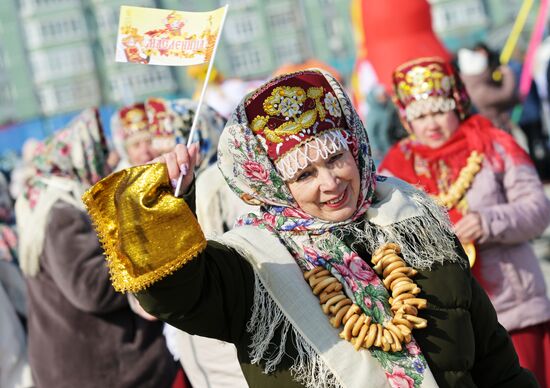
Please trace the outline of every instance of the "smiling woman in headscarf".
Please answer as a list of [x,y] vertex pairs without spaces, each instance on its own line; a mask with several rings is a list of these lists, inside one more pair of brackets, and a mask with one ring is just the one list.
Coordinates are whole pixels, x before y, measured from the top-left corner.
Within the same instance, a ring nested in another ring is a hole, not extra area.
[[107,149],[97,111],[89,108],[76,117],[67,127],[51,136],[37,149],[33,164],[35,173],[16,205],[16,216],[20,241],[20,262],[27,279],[29,301],[28,330],[28,353],[36,387],[142,387],[145,381],[151,387],[171,387],[176,375],[176,366],[166,347],[162,333],[162,323],[145,321],[133,313],[125,296],[117,293],[111,287],[108,271],[104,264],[103,251],[84,208],[81,198],[82,193],[109,172],[106,162]]
[[243,371],[250,387],[429,387],[464,386],[535,387],[531,374],[520,368],[509,337],[499,324],[488,298],[469,273],[466,260],[443,212],[425,195],[399,180],[376,176],[365,131],[342,86],[329,74],[316,70],[306,70],[274,78],[243,99],[224,130],[219,145],[218,164],[229,185],[244,201],[261,206],[258,212],[242,217],[237,228],[223,235],[218,241],[206,240],[194,216],[193,174],[186,174],[182,185],[188,190],[183,200],[173,196],[170,181],[195,165],[198,149],[181,145],[160,159],[165,162],[121,171],[99,182],[83,196],[106,249],[114,287],[136,293],[145,310],[188,332],[235,343]]

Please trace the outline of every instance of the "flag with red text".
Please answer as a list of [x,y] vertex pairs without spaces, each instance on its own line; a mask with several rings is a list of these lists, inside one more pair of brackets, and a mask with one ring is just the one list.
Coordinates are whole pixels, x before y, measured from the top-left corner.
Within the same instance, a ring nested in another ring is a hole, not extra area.
[[156,65],[183,66],[201,64],[209,61],[217,39],[226,7],[207,12],[189,12],[128,6],[121,6],[116,52],[116,61]]

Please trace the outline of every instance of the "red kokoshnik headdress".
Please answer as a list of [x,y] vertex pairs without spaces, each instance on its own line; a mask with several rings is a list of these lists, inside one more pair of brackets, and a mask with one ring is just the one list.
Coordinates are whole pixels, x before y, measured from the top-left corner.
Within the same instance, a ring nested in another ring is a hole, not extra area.
[[396,68],[392,76],[394,91],[394,100],[399,110],[402,120],[406,123],[425,114],[456,110],[461,120],[468,116],[470,104],[470,99],[459,77],[451,64],[438,57],[416,59],[405,63]]
[[307,162],[325,157],[341,149],[348,149],[345,118],[335,93],[324,76],[319,73],[311,71],[305,71],[301,73],[286,75],[274,79],[252,94],[245,102],[245,110],[250,127],[285,180],[293,178],[297,171],[307,166]]
[[131,105],[123,107],[117,111],[113,117],[111,125],[116,133],[113,135],[118,137],[125,144],[132,141],[140,139],[144,137],[149,137],[149,124],[147,119],[146,108],[143,103],[136,103]]

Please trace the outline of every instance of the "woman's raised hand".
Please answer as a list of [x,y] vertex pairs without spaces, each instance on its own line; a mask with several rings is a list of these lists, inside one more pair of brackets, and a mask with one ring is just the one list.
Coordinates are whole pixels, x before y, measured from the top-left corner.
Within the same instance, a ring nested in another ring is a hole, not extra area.
[[183,173],[184,177],[182,183],[180,193],[186,193],[193,180],[193,173],[195,166],[199,161],[199,143],[193,143],[189,148],[182,144],[177,144],[173,151],[164,154],[156,158],[151,162],[165,163],[167,166],[169,177],[174,188],[175,188],[179,177]]

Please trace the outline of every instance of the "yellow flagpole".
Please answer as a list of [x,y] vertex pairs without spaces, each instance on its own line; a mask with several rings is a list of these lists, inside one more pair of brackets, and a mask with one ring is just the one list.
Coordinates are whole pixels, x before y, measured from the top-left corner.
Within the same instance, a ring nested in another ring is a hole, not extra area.
[[352,29],[355,39],[357,51],[357,57],[363,59],[366,54],[364,36],[363,34],[364,30],[363,25],[362,2],[364,0],[353,0],[350,6],[351,19],[352,23]]
[[533,4],[534,0],[524,0],[509,36],[504,46],[500,56],[500,60],[501,64],[507,64],[511,57],[520,35],[524,27],[531,8]]

